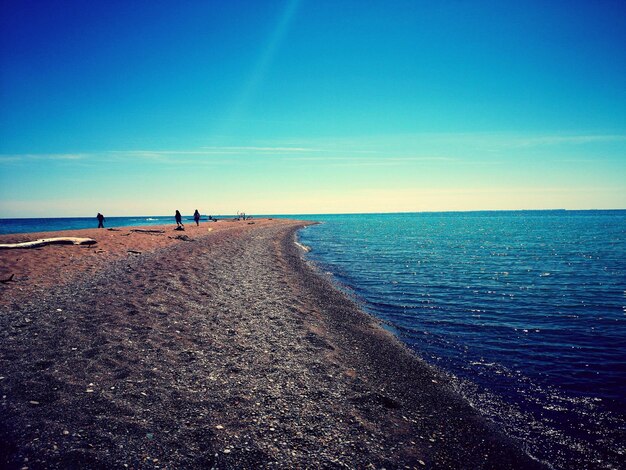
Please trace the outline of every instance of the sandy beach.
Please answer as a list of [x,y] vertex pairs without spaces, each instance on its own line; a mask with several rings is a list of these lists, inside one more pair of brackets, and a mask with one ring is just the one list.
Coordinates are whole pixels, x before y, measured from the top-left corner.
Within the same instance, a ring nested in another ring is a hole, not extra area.
[[130,227],[0,236],[0,244],[54,236],[92,237],[98,242],[91,246],[53,246],[24,250],[0,250],[0,281],[13,275],[13,281],[0,283],[0,466],[10,468],[459,468],[477,469],[544,468],[486,421],[448,386],[448,377],[424,363],[304,260],[302,250],[294,243],[296,232],[308,223],[290,220],[259,219],[187,225],[184,232],[173,231],[174,226],[144,227],[161,233],[135,232]]

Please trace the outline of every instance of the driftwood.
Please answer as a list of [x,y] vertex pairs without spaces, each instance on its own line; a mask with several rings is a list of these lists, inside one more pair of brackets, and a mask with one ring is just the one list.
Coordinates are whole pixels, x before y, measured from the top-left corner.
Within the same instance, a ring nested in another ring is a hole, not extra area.
[[88,238],[66,237],[54,238],[40,239],[33,241],[9,244],[0,244],[0,249],[17,249],[36,248],[52,244],[61,244],[84,245],[91,245],[97,243],[96,240]]
[[135,250],[129,250],[131,249],[127,250],[128,253],[135,254],[140,254],[143,252]]
[[2,279],[1,278],[0,283],[2,283],[17,282],[14,279],[15,274],[11,274],[8,279]]
[[160,230],[152,229],[154,230],[148,229],[131,229],[131,232],[148,233],[165,233],[165,231],[164,230]]

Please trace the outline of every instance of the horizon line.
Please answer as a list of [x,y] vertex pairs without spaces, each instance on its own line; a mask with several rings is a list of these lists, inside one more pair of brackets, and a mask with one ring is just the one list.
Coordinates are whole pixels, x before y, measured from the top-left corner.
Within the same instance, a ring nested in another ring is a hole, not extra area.
[[[258,218],[278,216],[284,217],[299,216],[305,215],[310,216],[345,215],[391,215],[414,214],[464,213],[489,212],[583,212],[606,211],[626,211],[626,208],[604,208],[582,209],[549,208],[545,209],[483,209],[461,210],[421,211],[401,211],[379,212],[329,212],[325,213],[319,212],[287,213],[266,213],[252,214],[252,216]],[[0,221],[5,220],[55,219],[90,219],[96,216],[67,216],[45,217],[0,217]],[[154,217],[175,217],[172,215],[166,215],[144,214],[142,215],[117,215],[105,216],[108,218],[131,218]],[[235,213],[231,214],[218,214],[212,217],[228,217],[235,216],[238,214]],[[184,216],[193,214],[181,214]]]

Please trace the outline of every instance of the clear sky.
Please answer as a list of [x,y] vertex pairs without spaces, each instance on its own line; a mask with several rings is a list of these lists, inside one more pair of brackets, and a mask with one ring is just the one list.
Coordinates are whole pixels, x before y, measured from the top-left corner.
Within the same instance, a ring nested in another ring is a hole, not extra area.
[[167,215],[178,209],[187,214],[197,208],[203,213],[312,213],[567,208],[626,208],[626,2],[620,1],[377,1],[367,0],[183,1],[49,1],[3,0],[0,6],[0,217],[123,215]]

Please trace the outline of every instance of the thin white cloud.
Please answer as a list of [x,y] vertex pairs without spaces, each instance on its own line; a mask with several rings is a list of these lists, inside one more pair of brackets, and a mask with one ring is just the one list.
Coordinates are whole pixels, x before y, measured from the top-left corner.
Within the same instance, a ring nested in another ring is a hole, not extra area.
[[604,135],[556,135],[540,136],[523,139],[519,142],[521,145],[528,146],[548,145],[571,144],[582,144],[604,142],[609,142],[626,141],[626,135],[614,134],[606,134]]
[[110,151],[104,153],[113,154],[129,155],[138,156],[168,155],[220,155],[226,153],[237,153],[235,152],[222,151],[196,150],[125,150],[117,151]]
[[71,161],[82,160],[86,158],[89,154],[0,154],[0,162],[9,162],[32,161],[41,161],[45,160],[52,161]]
[[360,157],[334,156],[329,155],[327,156],[295,156],[283,157],[282,160],[286,162],[299,163],[318,163],[336,167],[381,167],[400,166],[415,163],[430,163],[453,164],[497,164],[497,162],[484,162],[486,161],[475,162],[464,160],[458,158],[446,156],[397,156]]
[[320,149],[301,147],[275,147],[269,146],[265,147],[257,146],[224,146],[222,147],[201,147],[204,149],[209,149],[219,151],[247,151],[270,152],[320,152],[324,150]]

